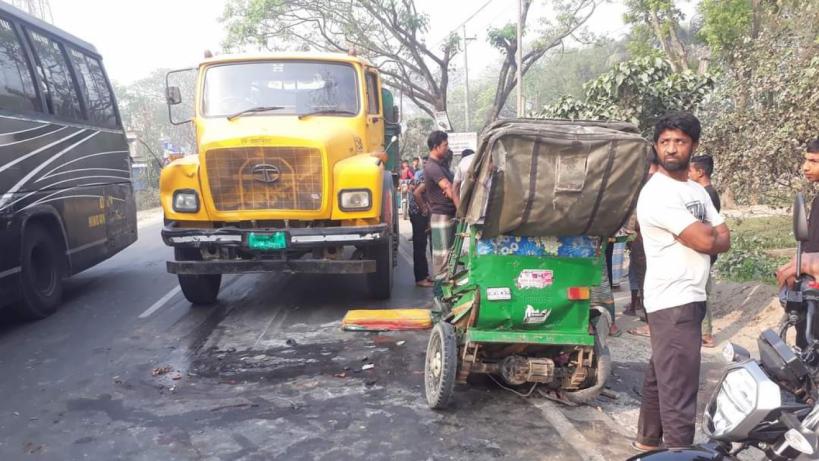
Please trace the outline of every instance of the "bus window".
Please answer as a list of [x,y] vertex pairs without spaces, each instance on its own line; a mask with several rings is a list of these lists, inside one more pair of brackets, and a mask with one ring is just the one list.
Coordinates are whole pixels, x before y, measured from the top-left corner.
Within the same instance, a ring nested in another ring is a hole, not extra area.
[[86,104],[88,111],[89,121],[97,125],[109,128],[117,128],[117,123],[113,100],[101,66],[97,60],[69,47],[70,58],[77,72],[81,90],[85,94]]
[[58,42],[30,30],[29,32],[33,49],[38,59],[39,68],[46,83],[48,92],[47,99],[50,109],[54,115],[70,119],[81,120],[82,116],[79,101],[67,63]]
[[0,108],[12,111],[32,111],[40,109],[40,105],[35,89],[32,76],[29,69],[24,52],[11,23],[0,18]]

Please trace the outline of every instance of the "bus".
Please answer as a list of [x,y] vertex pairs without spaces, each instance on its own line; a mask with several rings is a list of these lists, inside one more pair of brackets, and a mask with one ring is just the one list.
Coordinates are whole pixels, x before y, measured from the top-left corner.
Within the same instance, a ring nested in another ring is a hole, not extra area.
[[64,279],[110,257],[137,240],[136,208],[131,179],[129,150],[112,87],[102,64],[102,58],[92,45],[5,3],[0,2],[0,306],[13,308],[24,319],[41,319],[55,312],[61,301]]

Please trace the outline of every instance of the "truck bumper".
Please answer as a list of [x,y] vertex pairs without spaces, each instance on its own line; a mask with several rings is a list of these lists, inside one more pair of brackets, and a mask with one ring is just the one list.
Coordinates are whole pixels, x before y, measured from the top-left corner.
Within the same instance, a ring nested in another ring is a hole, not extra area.
[[[325,247],[354,246],[358,247],[382,244],[391,237],[391,230],[386,224],[356,227],[296,228],[246,228],[226,227],[213,229],[197,228],[180,228],[173,222],[168,222],[161,231],[163,240],[167,245],[177,248],[226,247],[240,248],[257,256],[253,259],[213,259],[197,261],[167,261],[167,272],[178,274],[194,274],[261,273],[265,272],[359,274],[376,272],[376,261],[364,259],[350,260],[326,259],[288,259],[288,251],[302,252]],[[253,250],[248,247],[248,237],[250,233],[264,233],[285,232],[287,244],[286,249],[269,251]]]

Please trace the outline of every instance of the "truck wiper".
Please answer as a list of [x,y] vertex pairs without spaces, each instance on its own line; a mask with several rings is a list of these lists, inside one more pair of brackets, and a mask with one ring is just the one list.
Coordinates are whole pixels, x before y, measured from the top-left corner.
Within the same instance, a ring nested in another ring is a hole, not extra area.
[[279,110],[284,108],[284,106],[258,106],[250,108],[243,110],[227,116],[227,120],[232,120],[243,115],[250,113],[254,113],[270,111]]
[[323,110],[318,110],[301,114],[298,115],[298,120],[308,116],[324,114],[339,114],[352,115],[356,115],[355,113],[348,110],[328,109],[321,109]]

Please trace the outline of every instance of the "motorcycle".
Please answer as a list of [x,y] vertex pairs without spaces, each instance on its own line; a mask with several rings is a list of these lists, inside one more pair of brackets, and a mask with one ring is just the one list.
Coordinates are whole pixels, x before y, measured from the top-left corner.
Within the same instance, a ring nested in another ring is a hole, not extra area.
[[[729,343],[723,351],[723,356],[729,363],[713,395],[705,408],[702,427],[710,441],[692,447],[657,450],[632,457],[628,461],[713,461],[738,459],[737,454],[751,448],[761,450],[769,460],[779,461],[819,459],[819,394],[816,383],[819,342],[814,333],[816,306],[819,299],[819,285],[809,275],[800,273],[791,289],[784,290],[779,297],[787,316],[777,332],[769,329],[762,332],[758,340],[759,360],[754,360],[746,349]],[[808,229],[803,197],[798,193],[794,205],[794,233],[798,242],[796,267],[801,268],[801,244],[808,239]],[[796,345],[787,344],[787,333],[792,328],[796,329]]]

